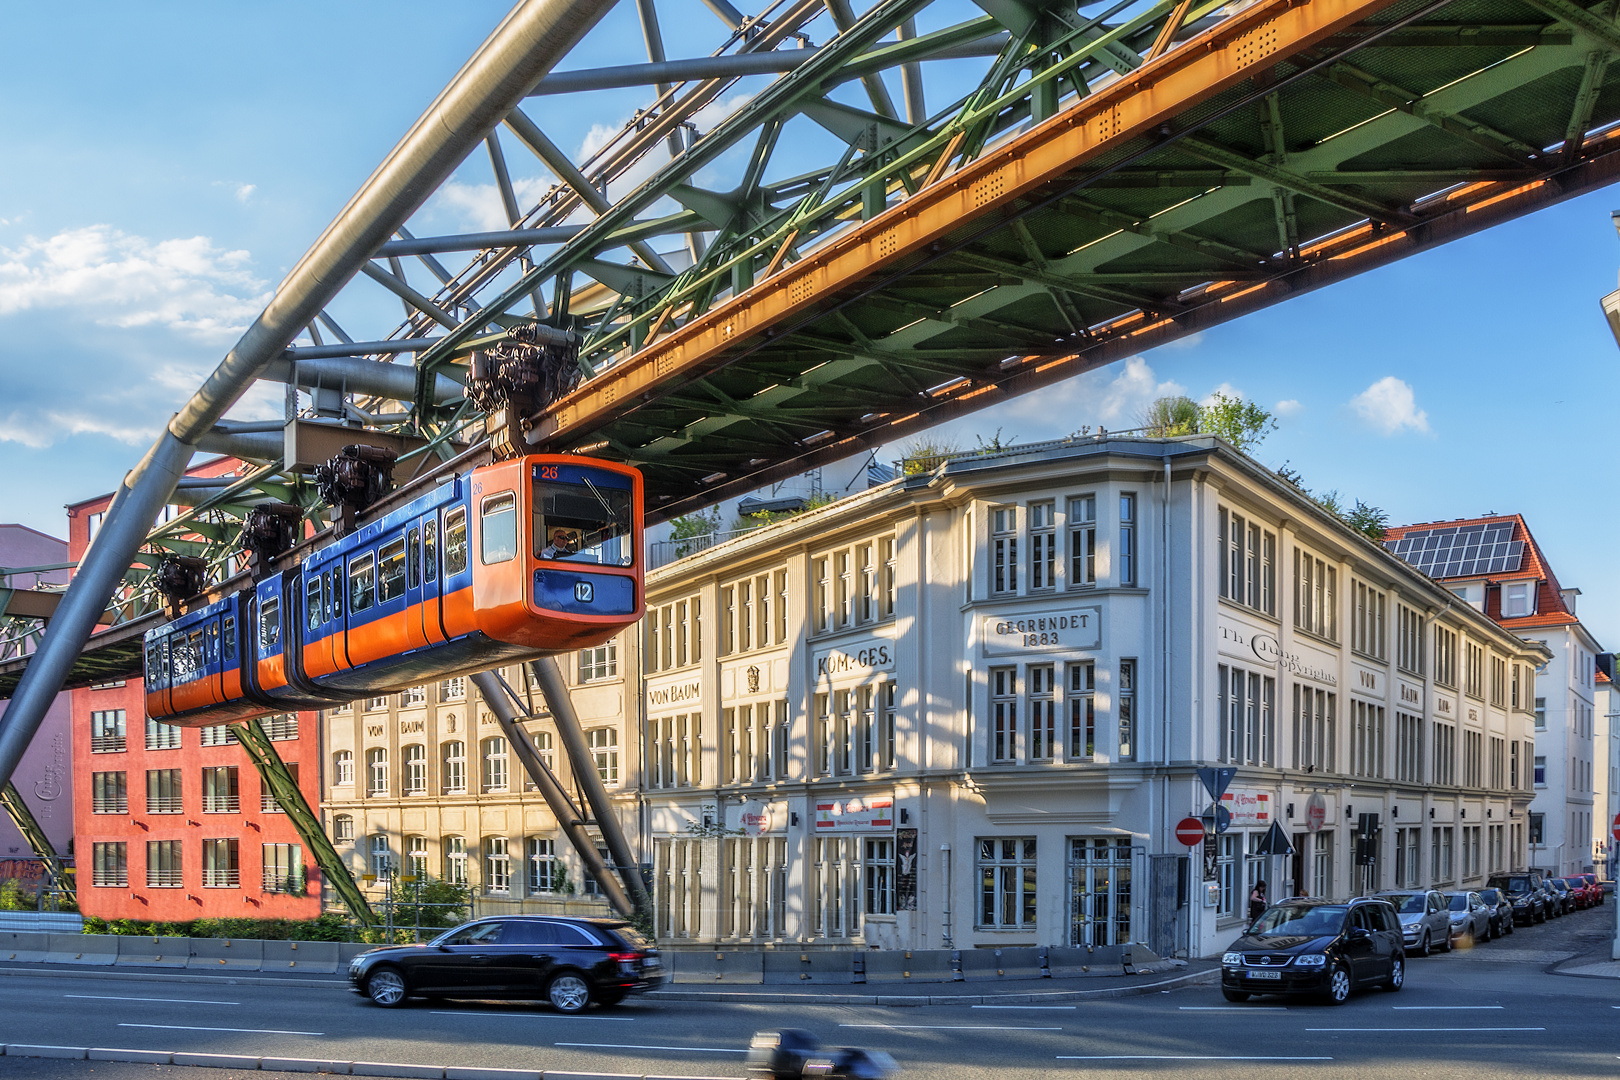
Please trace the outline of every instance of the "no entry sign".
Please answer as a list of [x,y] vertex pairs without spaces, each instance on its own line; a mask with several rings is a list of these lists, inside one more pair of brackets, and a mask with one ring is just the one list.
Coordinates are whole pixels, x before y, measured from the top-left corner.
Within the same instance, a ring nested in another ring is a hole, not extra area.
[[1616,843],[1620,845],[1620,814],[1617,814],[1612,823],[1611,830]]
[[1205,835],[1205,828],[1203,823],[1199,818],[1188,817],[1181,820],[1176,827],[1175,834],[1177,839],[1188,847],[1196,846],[1203,842]]

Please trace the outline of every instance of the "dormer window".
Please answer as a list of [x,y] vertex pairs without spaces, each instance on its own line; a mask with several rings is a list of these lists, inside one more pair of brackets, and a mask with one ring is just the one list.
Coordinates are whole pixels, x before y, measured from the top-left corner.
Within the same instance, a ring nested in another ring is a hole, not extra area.
[[1533,614],[1533,589],[1530,582],[1505,583],[1502,587],[1501,602],[1501,612],[1503,618],[1528,616]]

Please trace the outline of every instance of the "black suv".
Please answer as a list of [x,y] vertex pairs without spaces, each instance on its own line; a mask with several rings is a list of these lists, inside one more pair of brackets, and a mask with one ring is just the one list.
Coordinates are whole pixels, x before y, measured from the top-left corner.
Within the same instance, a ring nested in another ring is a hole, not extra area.
[[1508,874],[1496,874],[1489,876],[1486,883],[1488,887],[1498,889],[1512,902],[1513,922],[1528,925],[1546,921],[1549,914],[1543,894],[1539,874],[1527,872]]
[[1331,1004],[1342,1004],[1356,986],[1379,985],[1396,992],[1404,983],[1403,931],[1395,909],[1386,899],[1368,897],[1348,900],[1294,899],[1269,907],[1225,953],[1222,960],[1222,993],[1227,1000],[1240,1003],[1256,993],[1322,993]]
[[348,966],[350,989],[383,1007],[397,1007],[414,995],[471,998],[545,999],[561,1013],[580,1013],[592,1000],[604,1006],[616,1004],[629,994],[655,989],[666,979],[659,952],[625,922],[614,919],[508,916],[474,921],[448,931],[427,944],[387,947],[360,953]]

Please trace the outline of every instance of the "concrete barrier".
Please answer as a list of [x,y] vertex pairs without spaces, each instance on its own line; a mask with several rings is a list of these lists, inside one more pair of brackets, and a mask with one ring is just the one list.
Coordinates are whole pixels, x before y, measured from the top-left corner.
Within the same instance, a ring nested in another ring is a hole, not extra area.
[[118,938],[116,963],[121,966],[130,966],[172,968],[184,968],[189,960],[192,939],[176,937],[144,937],[124,936]]
[[186,964],[188,968],[208,970],[261,970],[265,942],[258,939],[233,939],[205,938],[188,940],[189,956]]
[[864,955],[867,982],[938,983],[952,982],[954,978],[949,950],[871,950]]
[[336,973],[340,970],[339,959],[339,943],[310,941],[283,941],[267,940],[262,943],[262,971],[292,970],[325,973]]
[[46,961],[51,963],[111,966],[116,962],[120,938],[113,935],[53,934],[48,935]]
[[337,964],[345,970],[350,960],[361,953],[380,947],[374,944],[360,943],[351,943],[343,942],[337,943]]
[[756,950],[739,951],[718,949],[714,950],[682,950],[675,953],[663,952],[664,960],[671,967],[673,983],[717,983],[759,985],[763,980],[763,953]]
[[767,984],[831,984],[850,985],[853,981],[852,954],[847,951],[803,951],[784,950],[763,953],[763,981]]
[[49,937],[48,933],[14,932],[0,932],[0,959],[18,962],[43,962],[47,959]]

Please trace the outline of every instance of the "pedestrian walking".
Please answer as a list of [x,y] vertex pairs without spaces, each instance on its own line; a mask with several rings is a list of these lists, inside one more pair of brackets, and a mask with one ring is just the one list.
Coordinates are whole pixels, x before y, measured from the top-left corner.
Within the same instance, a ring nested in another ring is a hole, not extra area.
[[1248,898],[1248,905],[1249,919],[1253,921],[1261,916],[1269,905],[1266,895],[1266,884],[1265,880],[1258,880]]

